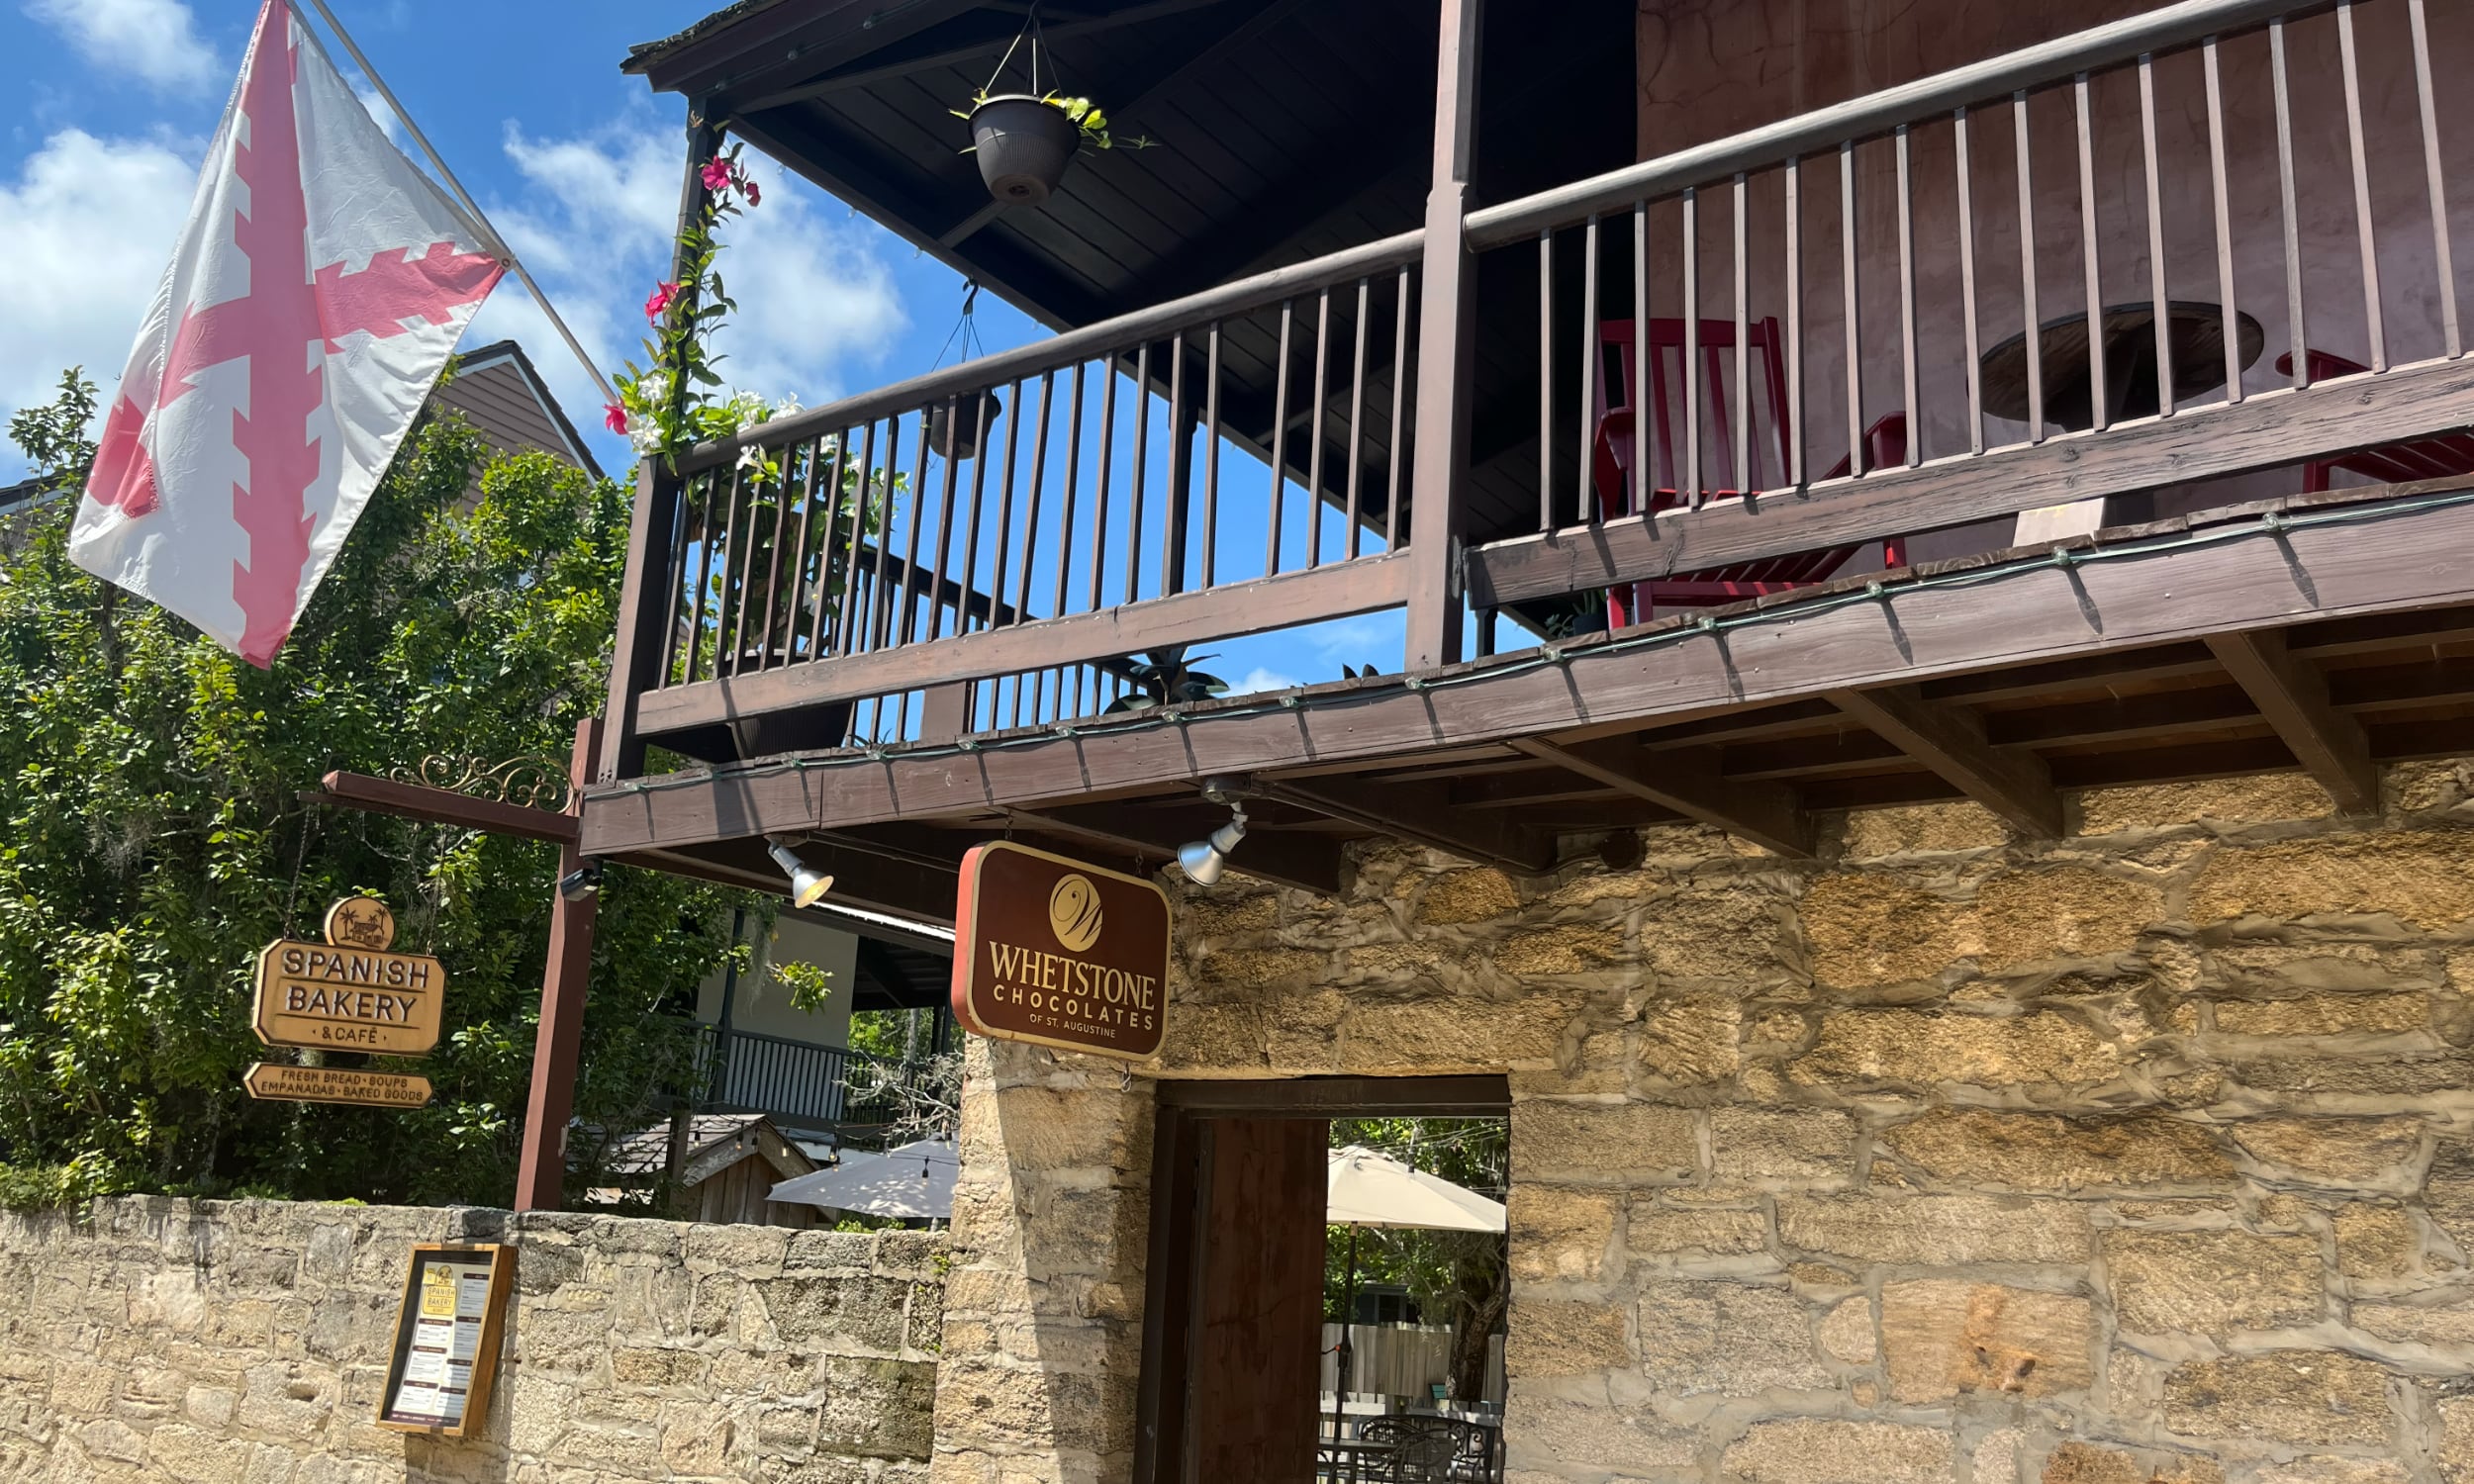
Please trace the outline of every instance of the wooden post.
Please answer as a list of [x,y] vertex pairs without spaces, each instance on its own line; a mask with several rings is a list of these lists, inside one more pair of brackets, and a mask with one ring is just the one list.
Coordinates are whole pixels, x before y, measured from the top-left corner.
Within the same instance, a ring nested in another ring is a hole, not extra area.
[[[680,481],[651,459],[638,465],[606,715],[609,725],[592,775],[605,783],[642,774],[644,747],[636,732],[634,698],[657,679],[668,650],[670,544],[677,526]],[[709,199],[700,172],[718,147],[722,132],[703,99],[691,104],[686,164],[678,220],[679,234],[700,219]],[[683,276],[683,253],[674,247],[673,279]]]
[[1406,617],[1406,668],[1410,673],[1456,662],[1460,658],[1462,605],[1459,549],[1468,459],[1473,348],[1475,266],[1463,230],[1476,141],[1476,92],[1482,0],[1440,0],[1433,170],[1425,223],[1417,368],[1410,542],[1412,562]]
[[[570,1120],[591,962],[598,896],[570,900],[553,885],[551,926],[515,1201],[517,1211],[553,1210],[560,1208],[567,1127]],[[594,716],[579,722],[571,761],[569,814],[581,813],[582,790],[601,752],[603,722]],[[562,845],[557,870],[559,880],[584,867],[579,838]]]

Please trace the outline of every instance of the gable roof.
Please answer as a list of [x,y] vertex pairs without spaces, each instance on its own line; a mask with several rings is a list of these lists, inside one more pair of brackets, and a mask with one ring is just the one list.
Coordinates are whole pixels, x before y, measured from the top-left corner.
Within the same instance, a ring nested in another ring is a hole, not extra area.
[[453,377],[434,395],[441,404],[458,410],[494,450],[506,454],[536,448],[572,462],[598,480],[606,475],[532,362],[518,342],[508,338],[457,355]]

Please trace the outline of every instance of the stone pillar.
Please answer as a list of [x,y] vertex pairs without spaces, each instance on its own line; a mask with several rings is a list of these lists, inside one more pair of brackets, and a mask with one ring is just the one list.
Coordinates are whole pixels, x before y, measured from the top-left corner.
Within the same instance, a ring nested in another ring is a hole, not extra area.
[[956,1196],[935,1419],[936,1439],[931,1478],[939,1484],[1124,1484],[1132,1470],[1153,1121],[1152,1085],[1099,1059],[974,1039],[967,1048],[961,1135],[962,1168]]

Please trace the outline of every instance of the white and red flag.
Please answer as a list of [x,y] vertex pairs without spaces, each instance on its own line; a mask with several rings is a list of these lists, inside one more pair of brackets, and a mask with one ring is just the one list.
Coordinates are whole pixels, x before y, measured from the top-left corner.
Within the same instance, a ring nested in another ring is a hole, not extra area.
[[157,602],[258,667],[268,665],[337,553],[474,313],[506,269],[464,218],[388,139],[282,0],[268,0],[205,164],[188,220],[123,375],[70,538],[71,557],[89,572]]

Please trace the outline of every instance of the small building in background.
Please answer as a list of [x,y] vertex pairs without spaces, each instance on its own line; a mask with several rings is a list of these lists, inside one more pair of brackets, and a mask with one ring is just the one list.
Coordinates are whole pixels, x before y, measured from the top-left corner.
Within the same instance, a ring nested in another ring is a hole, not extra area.
[[[703,1113],[657,1124],[619,1137],[598,1152],[590,1138],[570,1142],[581,1153],[598,1153],[598,1172],[605,1182],[588,1190],[587,1205],[701,1222],[806,1228],[819,1221],[818,1208],[805,1203],[774,1203],[767,1198],[774,1184],[820,1168],[819,1162],[787,1137],[765,1115],[750,1113]],[[677,1194],[666,1203],[660,1195],[666,1180]]]

